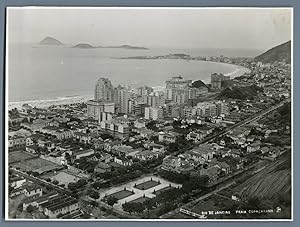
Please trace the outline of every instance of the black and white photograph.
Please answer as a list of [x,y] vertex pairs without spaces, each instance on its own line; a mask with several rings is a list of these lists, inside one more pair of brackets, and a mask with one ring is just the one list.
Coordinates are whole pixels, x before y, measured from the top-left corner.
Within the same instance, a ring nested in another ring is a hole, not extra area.
[[15,6],[6,8],[5,71],[5,211],[5,219],[11,221],[80,221],[116,221],[120,220],[143,221],[213,221],[224,220],[293,221],[293,7],[69,7]]

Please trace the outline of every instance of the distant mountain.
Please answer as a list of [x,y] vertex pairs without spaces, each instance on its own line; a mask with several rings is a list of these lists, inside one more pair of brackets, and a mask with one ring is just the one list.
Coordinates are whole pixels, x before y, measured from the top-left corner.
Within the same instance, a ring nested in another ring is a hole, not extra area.
[[114,46],[93,46],[87,43],[80,43],[72,47],[73,48],[91,49],[96,48],[112,48],[129,49],[135,49],[146,50],[148,49],[144,47],[132,46],[128,45]]
[[87,49],[98,48],[96,47],[86,43],[80,43],[76,45],[71,48],[76,48]]
[[119,46],[106,46],[101,48],[114,48],[129,49],[135,49],[148,50],[148,48],[135,46],[127,45],[123,45]]
[[41,45],[63,45],[63,43],[56,39],[51,37],[47,37],[45,38],[38,43]]
[[287,42],[282,44],[275,47],[254,58],[255,61],[259,61],[265,63],[272,63],[276,61],[281,62],[286,61],[286,63],[291,63],[291,41],[289,41]]
[[229,87],[223,90],[217,97],[219,99],[239,99],[243,100],[247,99],[251,99],[258,94],[258,93],[263,89],[255,85],[250,85],[252,86],[236,87]]

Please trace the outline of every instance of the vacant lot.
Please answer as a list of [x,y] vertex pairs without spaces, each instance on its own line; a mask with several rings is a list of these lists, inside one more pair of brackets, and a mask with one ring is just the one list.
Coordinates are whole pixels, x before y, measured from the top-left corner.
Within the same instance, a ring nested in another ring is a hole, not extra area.
[[161,184],[161,183],[157,181],[150,180],[136,185],[134,187],[140,190],[146,190],[150,188],[154,187]]
[[115,197],[115,198],[119,200],[125,198],[134,194],[134,192],[127,190],[121,190],[123,191],[119,191],[115,193],[108,195],[109,196]]
[[36,159],[38,156],[25,152],[21,151],[16,151],[14,152],[9,152],[9,164],[14,164],[12,163],[20,162],[30,159]]
[[76,176],[64,171],[61,171],[56,174],[50,177],[52,181],[56,180],[60,183],[58,184],[64,184],[66,188],[67,187],[69,183],[74,182],[76,182],[81,179],[80,177]]
[[29,171],[36,172],[40,174],[63,168],[62,166],[52,162],[39,158],[35,158],[33,159],[28,159],[24,161],[14,163],[13,166],[17,168],[20,168],[21,171]]

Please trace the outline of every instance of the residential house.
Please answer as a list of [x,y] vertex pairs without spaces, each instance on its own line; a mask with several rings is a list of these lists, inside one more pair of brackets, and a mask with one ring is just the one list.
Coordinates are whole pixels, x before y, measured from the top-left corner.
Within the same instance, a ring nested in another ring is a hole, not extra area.
[[235,141],[239,140],[241,138],[246,138],[244,137],[248,136],[251,131],[249,128],[243,127],[238,127],[234,129],[235,130],[230,131],[228,136]]
[[207,135],[202,133],[196,132],[191,132],[187,134],[186,138],[187,140],[191,140],[195,143],[197,143],[201,141],[205,136]]
[[82,132],[75,132],[74,134],[74,138],[81,143],[89,144],[91,141],[91,136],[89,134]]
[[166,149],[164,145],[153,143],[152,143],[148,144],[149,151],[150,150],[151,150],[155,152],[162,153],[164,153]]
[[209,144],[201,144],[196,148],[194,149],[197,149],[199,153],[200,152],[202,156],[205,160],[206,161],[207,161],[213,158],[214,153],[215,155],[215,150],[213,145]]
[[150,160],[155,159],[159,157],[159,153],[153,151],[147,150],[143,150],[145,151],[141,151],[135,154],[133,157],[140,160],[141,161]]
[[240,158],[241,151],[237,149],[232,149],[231,152],[231,156],[234,158]]
[[140,129],[141,128],[145,128],[146,126],[146,121],[142,118],[140,119],[136,119],[138,120],[134,121],[134,127]]
[[175,143],[177,138],[179,135],[178,133],[172,132],[159,132],[159,142],[174,143]]
[[132,159],[129,159],[125,157],[121,156],[119,157],[114,157],[114,162],[123,166],[131,166],[133,163]]
[[37,184],[29,184],[21,186],[23,187],[25,196],[27,197],[31,196],[36,195],[42,196],[42,186],[41,186]]
[[111,152],[113,147],[116,146],[120,145],[123,143],[120,141],[105,141],[104,144],[104,148],[103,146],[104,151],[109,152]]
[[10,176],[9,179],[9,183],[10,187],[15,188],[13,189],[20,188],[26,181],[26,179],[20,176],[19,176],[13,175],[15,176]]
[[8,136],[8,147],[10,148],[17,147],[21,147],[26,145],[26,137],[24,136],[15,135],[13,136]]
[[231,149],[229,148],[223,148],[216,150],[216,155],[223,158],[226,157],[231,156]]
[[79,159],[83,157],[87,157],[94,154],[95,153],[93,149],[85,149],[87,150],[80,149],[80,150],[75,151],[77,152],[73,152],[73,156],[75,159]]
[[192,171],[194,168],[189,162],[181,159],[181,158],[173,156],[169,156],[163,159],[162,167],[161,167],[162,169],[167,171],[174,172],[183,173]]
[[260,145],[262,144],[258,141],[256,141],[247,146],[247,152],[249,153],[254,152],[260,150]]
[[100,150],[104,149],[104,141],[102,139],[98,139],[93,141],[94,147],[95,149],[99,149]]
[[221,162],[216,160],[218,159],[212,159],[210,163],[209,162],[209,166],[215,166],[219,168],[219,174],[221,174],[228,175],[230,172],[230,165],[229,165],[225,162]]

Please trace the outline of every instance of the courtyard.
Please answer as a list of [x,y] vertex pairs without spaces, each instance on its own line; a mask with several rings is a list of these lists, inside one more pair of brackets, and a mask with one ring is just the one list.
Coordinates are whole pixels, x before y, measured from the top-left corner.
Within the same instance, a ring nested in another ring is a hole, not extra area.
[[169,181],[157,176],[149,175],[151,176],[145,176],[126,183],[119,186],[113,187],[106,189],[99,189],[100,197],[98,200],[102,200],[105,196],[113,196],[118,199],[117,203],[114,206],[114,208],[121,210],[124,203],[133,202],[137,203],[138,202],[142,202],[148,199],[148,198],[152,198],[156,197],[156,193],[157,193],[161,190],[165,191],[172,188],[181,188],[182,186],[181,184],[177,184]]

